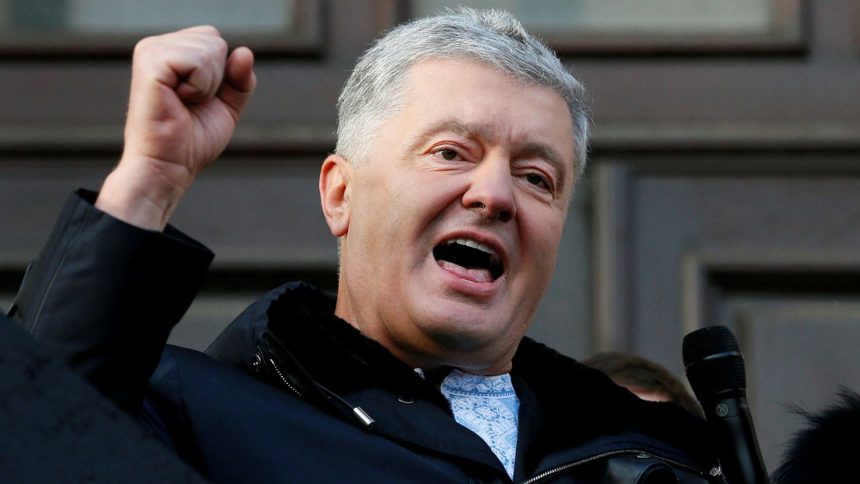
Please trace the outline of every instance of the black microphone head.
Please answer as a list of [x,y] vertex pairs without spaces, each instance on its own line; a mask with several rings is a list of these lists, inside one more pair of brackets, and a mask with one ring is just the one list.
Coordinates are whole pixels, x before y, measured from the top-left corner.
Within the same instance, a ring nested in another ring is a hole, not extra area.
[[745,390],[745,369],[743,359],[737,341],[729,329],[724,326],[710,326],[692,332],[684,337],[682,349],[684,363],[688,379],[699,401],[709,401],[735,395],[742,395]]
[[683,360],[685,366],[714,354],[734,351],[738,353],[739,347],[737,341],[731,331],[726,326],[709,326],[694,331],[686,335],[683,340]]

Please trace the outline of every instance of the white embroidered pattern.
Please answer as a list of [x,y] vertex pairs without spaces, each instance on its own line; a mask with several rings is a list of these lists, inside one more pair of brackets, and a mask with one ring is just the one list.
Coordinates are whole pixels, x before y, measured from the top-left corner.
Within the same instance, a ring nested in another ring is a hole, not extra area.
[[442,382],[441,391],[449,402],[457,422],[474,432],[486,442],[504,466],[509,476],[513,477],[516,450],[519,402],[512,385],[510,375],[486,376],[473,375],[454,369]]

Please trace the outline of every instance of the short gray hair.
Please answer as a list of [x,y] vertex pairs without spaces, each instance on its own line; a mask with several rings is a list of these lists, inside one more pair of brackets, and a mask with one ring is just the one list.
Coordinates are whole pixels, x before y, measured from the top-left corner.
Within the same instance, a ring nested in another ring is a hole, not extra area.
[[346,83],[338,99],[338,121],[336,153],[357,164],[362,161],[368,139],[373,137],[379,125],[402,105],[403,90],[408,69],[419,61],[430,58],[462,57],[476,60],[529,83],[549,87],[560,95],[567,103],[572,121],[576,164],[575,171],[577,179],[586,165],[589,128],[589,117],[585,99],[585,89],[563,65],[555,53],[539,40],[527,32],[514,16],[504,11],[461,8],[455,11],[447,10],[440,15],[418,19],[398,26],[377,41],[360,59]]

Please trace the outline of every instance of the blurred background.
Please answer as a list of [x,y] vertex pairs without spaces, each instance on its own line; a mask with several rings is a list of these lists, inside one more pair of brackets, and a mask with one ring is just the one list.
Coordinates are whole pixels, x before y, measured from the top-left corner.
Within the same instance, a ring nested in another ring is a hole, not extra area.
[[287,280],[305,279],[332,291],[336,285],[337,250],[320,214],[316,182],[321,161],[334,145],[336,95],[359,55],[380,33],[404,20],[458,4],[509,9],[553,47],[590,91],[594,125],[590,167],[577,188],[552,284],[529,334],[578,359],[600,350],[619,350],[646,356],[682,376],[681,341],[685,333],[706,325],[723,324],[734,330],[746,358],[750,398],[765,460],[773,471],[785,441],[801,424],[786,404],[818,408],[833,400],[838,385],[860,388],[860,163],[860,0],[523,0],[241,0],[0,0],[0,307],[9,307],[26,266],[45,240],[64,199],[77,187],[97,189],[120,155],[133,44],[143,36],[201,23],[216,25],[233,45],[246,44],[257,52],[258,91],[226,155],[200,178],[176,214],[173,224],[209,246],[218,254],[203,292],[171,338],[173,343],[202,349],[251,299]]

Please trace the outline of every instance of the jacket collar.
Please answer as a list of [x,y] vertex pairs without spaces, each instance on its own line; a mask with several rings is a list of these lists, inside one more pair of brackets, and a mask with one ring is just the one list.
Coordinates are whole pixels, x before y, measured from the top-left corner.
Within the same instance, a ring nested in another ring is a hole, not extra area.
[[[271,338],[277,346],[276,358],[305,385],[319,385],[359,406],[382,414],[377,431],[456,456],[468,455],[490,466],[498,467],[498,462],[479,438],[459,427],[452,418],[439,419],[436,424],[446,428],[428,428],[425,422],[412,422],[396,402],[405,399],[427,407],[425,412],[451,416],[447,403],[437,388],[424,380],[387,350],[333,314],[336,299],[305,283],[287,283],[270,292],[247,308],[207,349],[206,353],[226,363],[255,373],[261,343]],[[586,442],[603,441],[607,447],[625,445],[626,435],[647,435],[649,444],[671,455],[677,447],[688,451],[674,457],[703,468],[711,462],[689,462],[689,455],[712,455],[706,444],[704,422],[674,404],[645,402],[615,384],[605,375],[528,338],[524,338],[513,360],[512,377],[524,409],[525,420],[521,420],[520,445],[534,459]],[[607,434],[621,436],[622,443],[605,438]],[[446,431],[458,433],[457,439],[450,439]]]
[[334,315],[335,298],[302,281],[286,284],[270,292],[255,302],[239,315],[206,350],[207,354],[225,363],[253,371],[255,355],[260,343],[267,338],[273,339],[279,347],[279,357],[289,357],[301,365],[308,375],[337,393],[346,394],[363,388],[382,386],[393,391],[414,390],[414,385],[427,386],[421,377],[382,346],[361,334],[358,330]]
[[[264,358],[273,357],[280,370],[292,383],[296,383],[309,403],[338,416],[351,423],[357,423],[350,412],[358,406],[375,421],[373,432],[461,460],[467,460],[493,470],[504,472],[503,467],[479,437],[457,424],[451,416],[447,402],[438,390],[419,376],[414,370],[398,360],[387,350],[333,314],[335,299],[307,284],[299,282],[286,284],[272,291],[250,306],[211,344],[206,353],[223,362],[256,374],[258,367],[255,363],[261,348],[271,350]],[[263,378],[276,385],[280,384],[278,377],[263,373]]]

